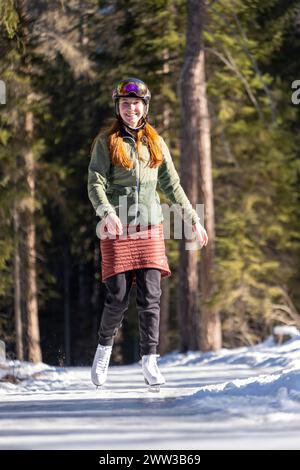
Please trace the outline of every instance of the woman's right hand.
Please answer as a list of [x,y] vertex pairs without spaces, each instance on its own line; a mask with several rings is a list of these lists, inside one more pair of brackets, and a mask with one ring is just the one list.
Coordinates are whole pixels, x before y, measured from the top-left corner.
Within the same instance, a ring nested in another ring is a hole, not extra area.
[[123,233],[123,228],[122,223],[120,219],[116,214],[112,212],[105,217],[104,222],[105,226],[107,230],[110,235],[122,235]]

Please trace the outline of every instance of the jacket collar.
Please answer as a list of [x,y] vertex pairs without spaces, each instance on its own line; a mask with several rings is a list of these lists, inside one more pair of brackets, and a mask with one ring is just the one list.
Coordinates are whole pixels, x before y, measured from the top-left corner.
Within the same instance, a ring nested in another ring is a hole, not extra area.
[[124,125],[122,126],[121,127],[120,132],[122,137],[124,138],[125,137],[130,137],[130,138],[135,140],[136,142],[136,137],[133,132],[132,134]]

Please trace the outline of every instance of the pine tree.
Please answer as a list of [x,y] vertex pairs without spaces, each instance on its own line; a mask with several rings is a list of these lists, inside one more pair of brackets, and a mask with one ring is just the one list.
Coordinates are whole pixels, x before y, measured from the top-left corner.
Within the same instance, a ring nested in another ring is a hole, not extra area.
[[267,2],[218,2],[213,4],[210,13],[210,21],[206,36],[207,53],[209,57],[209,91],[214,118],[213,141],[215,186],[216,190],[217,264],[218,283],[214,300],[221,310],[226,344],[232,345],[241,342],[252,343],[270,333],[271,326],[278,321],[291,321],[290,316],[279,315],[276,304],[286,305],[284,291],[293,272],[291,257],[295,249],[293,223],[297,208],[297,194],[295,190],[295,139],[291,132],[296,111],[289,106],[290,97],[272,70],[272,61],[280,52],[286,33],[291,26],[294,1],[288,9],[283,1],[271,0]]

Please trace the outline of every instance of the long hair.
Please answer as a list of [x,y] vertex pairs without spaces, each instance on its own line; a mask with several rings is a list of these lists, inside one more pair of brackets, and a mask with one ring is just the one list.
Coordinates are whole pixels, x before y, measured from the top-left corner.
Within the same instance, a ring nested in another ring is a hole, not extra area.
[[[118,119],[115,119],[108,129],[100,131],[93,143],[92,149],[98,137],[104,137],[106,138],[111,160],[113,165],[129,169],[133,167],[133,162],[130,157],[126,152],[121,133],[122,121]],[[137,149],[139,157],[142,161],[141,148],[142,143],[146,144],[150,155],[150,160],[149,164],[150,168],[155,168],[161,165],[163,158],[162,150],[159,136],[155,129],[147,122],[145,126],[137,132]]]

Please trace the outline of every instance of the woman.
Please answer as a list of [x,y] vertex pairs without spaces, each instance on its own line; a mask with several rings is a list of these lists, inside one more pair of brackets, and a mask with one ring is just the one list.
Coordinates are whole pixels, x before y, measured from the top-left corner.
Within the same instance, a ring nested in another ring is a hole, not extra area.
[[140,338],[140,354],[142,358],[142,369],[145,381],[149,386],[162,384],[166,382],[157,365],[157,349],[159,338],[159,324],[161,285],[161,278],[171,274],[166,257],[162,223],[163,216],[158,194],[156,190],[157,184],[171,202],[179,204],[189,219],[201,247],[207,244],[207,235],[180,184],[180,180],[173,163],[167,145],[148,122],[148,114],[151,95],[145,83],[135,78],[129,78],[120,82],[114,90],[112,95],[115,105],[116,120],[108,131],[95,139],[89,164],[88,191],[89,197],[97,215],[101,218],[100,229],[100,246],[102,258],[102,280],[106,285],[107,293],[99,331],[99,342],[95,355],[91,372],[91,380],[97,387],[105,383],[114,339],[122,322],[123,316],[128,307],[132,283],[136,281],[137,291],[137,304]]

